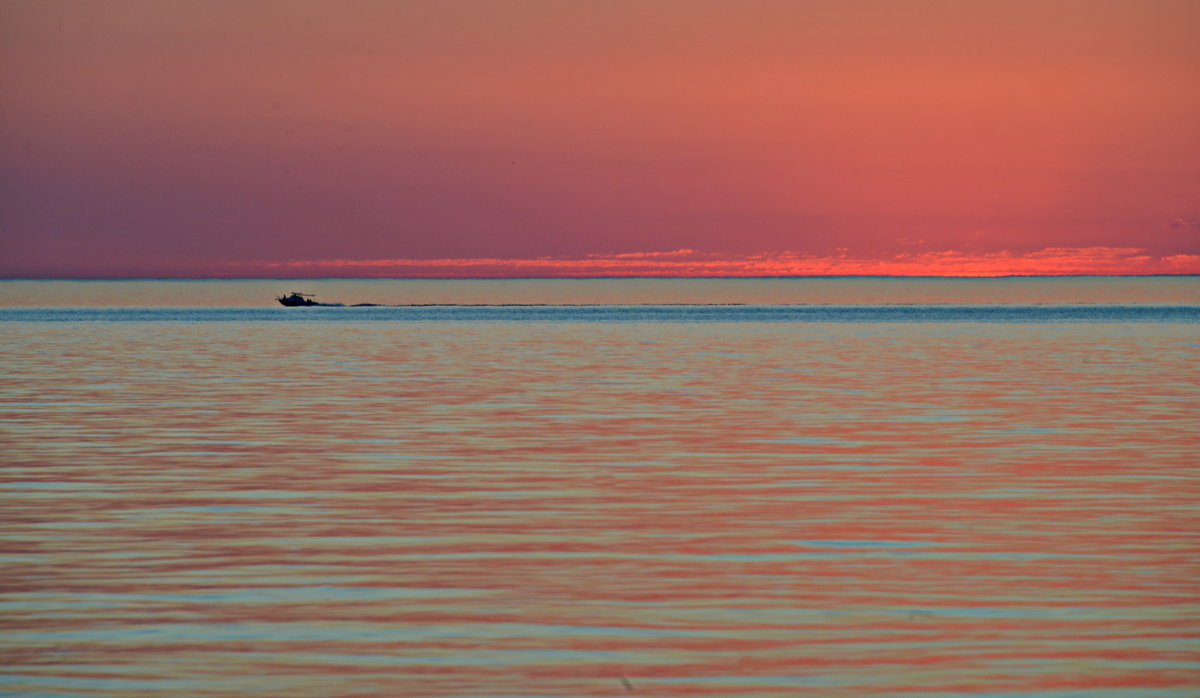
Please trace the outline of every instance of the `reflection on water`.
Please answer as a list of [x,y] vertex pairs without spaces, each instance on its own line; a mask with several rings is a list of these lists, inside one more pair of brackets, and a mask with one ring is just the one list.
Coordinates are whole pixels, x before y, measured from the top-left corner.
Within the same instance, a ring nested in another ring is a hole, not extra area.
[[1,690],[26,695],[396,696],[821,695],[1187,696],[1197,685],[1198,520],[1196,465],[1200,329],[1190,323],[699,323],[98,321],[3,323],[3,355]]
[[134,307],[128,308],[0,308],[0,322],[93,323],[135,322],[144,323],[176,322],[305,323],[425,323],[429,322],[540,323],[993,323],[1065,323],[1088,322],[1159,323],[1200,323],[1200,305],[1129,304],[1031,305],[919,305],[650,305],[456,306],[217,308]]

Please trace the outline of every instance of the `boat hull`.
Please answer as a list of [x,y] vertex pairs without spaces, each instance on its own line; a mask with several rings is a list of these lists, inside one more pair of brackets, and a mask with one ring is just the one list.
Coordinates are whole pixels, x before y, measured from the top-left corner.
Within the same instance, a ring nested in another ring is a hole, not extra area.
[[282,305],[286,307],[292,307],[315,306],[320,304],[310,299],[291,297],[280,297],[275,299]]

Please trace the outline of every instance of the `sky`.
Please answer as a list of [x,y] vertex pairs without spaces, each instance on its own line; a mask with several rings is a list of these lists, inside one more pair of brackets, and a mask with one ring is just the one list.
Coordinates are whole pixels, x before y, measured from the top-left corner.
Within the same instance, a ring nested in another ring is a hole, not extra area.
[[1200,3],[1193,0],[500,0],[63,2],[0,0],[0,277],[205,277],[916,274],[950,275],[1200,273]]

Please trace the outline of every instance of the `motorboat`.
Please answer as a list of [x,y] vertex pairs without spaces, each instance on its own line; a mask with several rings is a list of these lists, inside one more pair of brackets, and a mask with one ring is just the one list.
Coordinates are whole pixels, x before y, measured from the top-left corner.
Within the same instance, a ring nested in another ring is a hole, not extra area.
[[307,306],[315,306],[320,304],[313,300],[313,294],[307,294],[292,291],[289,295],[275,297],[281,305],[288,307]]

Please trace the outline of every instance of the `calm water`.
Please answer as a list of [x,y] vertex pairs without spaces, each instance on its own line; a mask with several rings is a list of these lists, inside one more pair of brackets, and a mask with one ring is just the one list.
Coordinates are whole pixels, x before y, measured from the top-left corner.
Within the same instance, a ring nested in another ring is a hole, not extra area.
[[[1032,696],[1043,698],[1195,696],[1200,686],[1200,278],[1131,279],[376,282],[0,282],[0,586],[0,693],[35,696],[669,696]],[[269,298],[294,287],[340,302],[619,304],[568,308],[279,308]],[[654,306],[649,303],[747,303],[743,306]]]

